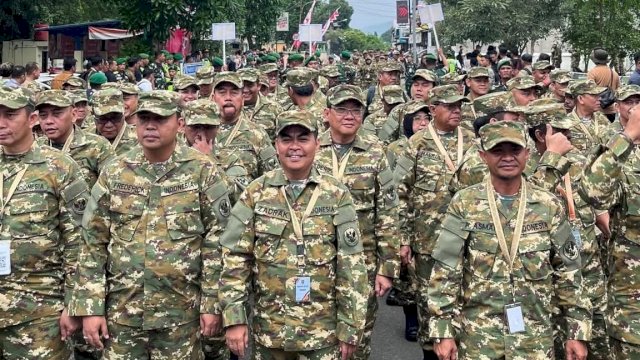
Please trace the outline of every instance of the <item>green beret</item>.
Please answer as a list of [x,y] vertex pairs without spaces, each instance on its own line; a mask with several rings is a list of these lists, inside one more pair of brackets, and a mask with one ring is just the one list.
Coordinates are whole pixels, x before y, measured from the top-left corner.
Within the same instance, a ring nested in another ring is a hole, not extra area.
[[302,54],[296,53],[294,53],[289,55],[288,60],[291,61],[303,62],[304,61],[304,57]]
[[183,59],[183,55],[181,53],[177,53],[173,55],[174,60],[177,61],[182,61]]
[[214,57],[212,63],[214,67],[222,67],[224,64],[224,60],[219,57]]
[[273,57],[277,60],[280,60],[280,56],[279,53],[275,52],[271,52],[267,55]]
[[309,62],[314,61],[319,61],[318,57],[314,55],[311,56],[305,59],[304,64],[304,66],[307,66]]
[[140,53],[139,56],[142,59],[149,59],[149,55],[145,53]]
[[161,52],[166,56],[170,56],[171,54],[170,52],[166,50],[162,50]]
[[347,59],[351,59],[352,54],[349,51],[345,50],[343,51],[342,51],[340,56],[343,58]]
[[104,73],[100,72],[95,72],[89,79],[89,83],[92,84],[101,85],[107,82],[108,81],[106,76]]
[[126,63],[127,60],[124,58],[117,58],[116,61],[117,65],[121,65],[125,63]]
[[320,50],[316,50],[314,54],[315,57],[319,58],[321,55],[321,54]]
[[252,62],[256,59],[251,55],[250,55],[246,57],[246,59],[248,62]]
[[268,55],[264,57],[263,62],[272,63],[276,63],[278,60],[279,59],[275,57],[270,55]]

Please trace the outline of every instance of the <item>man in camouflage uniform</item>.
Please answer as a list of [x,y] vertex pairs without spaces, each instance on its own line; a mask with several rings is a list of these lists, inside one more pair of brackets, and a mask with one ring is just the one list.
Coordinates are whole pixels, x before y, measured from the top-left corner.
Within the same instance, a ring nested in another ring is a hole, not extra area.
[[322,76],[327,79],[327,83],[325,89],[320,88],[325,94],[332,88],[339,85],[339,78],[340,74],[338,69],[336,65],[330,65],[322,67],[321,71]]
[[178,93],[180,97],[179,105],[183,108],[188,102],[197,100],[200,96],[199,95],[200,87],[198,84],[198,80],[194,77],[186,75],[177,76],[174,83],[174,91]]
[[42,359],[67,360],[71,354],[64,342],[80,327],[78,321],[68,316],[68,304],[75,277],[81,233],[81,220],[88,198],[88,187],[82,178],[76,176],[80,170],[77,164],[68,156],[50,147],[36,144],[29,124],[37,121],[29,90],[1,87],[0,92],[0,190],[0,292],[0,359]]
[[538,93],[541,89],[541,86],[534,81],[533,77],[524,75],[526,76],[519,76],[512,79],[507,82],[507,88],[511,96],[512,103],[518,106],[525,106],[534,100],[538,99]]
[[534,80],[540,87],[541,93],[546,93],[551,82],[550,75],[550,71],[554,70],[554,66],[545,60],[541,60],[543,61],[538,61],[533,64],[532,69],[532,76]]
[[212,67],[201,67],[196,73],[196,82],[199,87],[199,97],[205,99],[210,99],[212,94],[213,88],[213,81],[216,73]]
[[489,70],[485,67],[473,67],[468,71],[465,83],[469,90],[468,97],[470,101],[462,106],[462,127],[469,131],[473,131],[473,122],[477,117],[477,115],[472,102],[478,97],[488,94],[490,89],[489,80]]
[[286,81],[284,85],[287,89],[289,95],[288,102],[281,103],[285,111],[298,109],[307,111],[313,114],[316,120],[315,127],[321,131],[325,129],[323,118],[323,113],[326,107],[326,99],[324,96],[321,98],[316,96],[317,91],[314,86],[313,79],[318,77],[318,71],[308,68],[297,68],[290,70],[287,74]]
[[216,75],[214,83],[213,101],[217,104],[220,111],[221,124],[216,137],[216,147],[215,151],[220,157],[225,158],[235,153],[241,160],[251,179],[256,178],[278,166],[275,150],[271,144],[269,137],[263,129],[252,125],[243,111],[243,97],[242,90],[244,85],[242,80],[238,74],[230,72],[221,72]]
[[[531,178],[532,182],[550,192],[555,193],[562,203],[581,255],[584,296],[590,300],[592,311],[592,335],[588,347],[589,359],[607,359],[610,353],[609,341],[605,323],[606,300],[605,279],[600,253],[600,246],[596,239],[597,211],[579,196],[578,191],[583,169],[587,162],[585,157],[573,149],[569,140],[572,123],[566,116],[562,104],[552,104],[531,106],[524,114],[529,128],[529,133],[535,142],[535,153],[540,154],[535,162],[537,167]],[[560,317],[557,312],[554,316],[557,320],[556,325],[558,333],[555,340],[556,358],[564,358],[564,343],[567,339]],[[608,220],[607,212],[603,215]]]
[[115,154],[109,142],[100,136],[86,132],[74,124],[75,112],[72,95],[63,90],[48,90],[43,92],[37,97],[36,108],[41,129],[46,137],[41,138],[41,143],[49,145],[67,154],[80,165],[81,175],[90,188],[94,185],[102,168]]
[[107,139],[110,143],[117,156],[120,156],[138,145],[138,141],[135,136],[135,130],[124,121],[124,107],[123,94],[120,90],[114,89],[99,90],[92,99],[92,107],[95,117],[96,133]]
[[253,326],[256,344],[254,355],[257,360],[302,358],[312,360],[347,359],[355,352],[365,321],[369,291],[364,255],[355,207],[348,189],[334,177],[321,174],[313,165],[315,152],[318,146],[317,134],[312,115],[305,111],[286,111],[279,116],[276,143],[282,168],[269,172],[251,183],[233,209],[229,223],[221,241],[223,248],[223,267],[220,279],[220,300],[222,305],[227,344],[232,351],[243,358],[248,342],[248,321],[245,307],[251,291],[255,300]]
[[569,83],[572,79],[568,70],[555,69],[550,73],[549,77],[551,82],[549,86],[549,90],[541,98],[550,98],[555,100],[560,103],[564,103],[565,97],[565,92],[567,87]]
[[405,102],[404,93],[401,86],[397,85],[389,85],[382,88],[382,98],[383,108],[374,113],[367,116],[363,124],[362,130],[379,137],[382,128],[392,110]]
[[277,104],[268,100],[264,96],[260,94],[260,88],[259,81],[260,71],[253,68],[242,68],[238,72],[244,84],[243,91],[244,106],[243,110],[250,121],[261,126],[268,135],[272,143],[275,139],[275,130],[277,119],[277,115],[283,111],[281,107]]
[[506,85],[509,80],[513,78],[513,69],[510,57],[505,59],[500,60],[497,65],[497,69],[500,80],[499,84],[496,84],[491,90],[491,92],[495,92],[506,91],[508,90],[507,85]]
[[600,112],[600,106],[599,95],[607,89],[604,87],[599,87],[592,79],[587,80],[578,80],[569,84],[569,90],[575,101],[575,108],[568,116],[571,120],[573,124],[571,142],[577,149],[585,155],[593,149],[596,145],[600,144],[600,137],[610,124],[605,115]]
[[382,100],[381,96],[382,92],[382,88],[388,85],[400,85],[402,68],[400,63],[394,61],[392,62],[386,62],[378,67],[377,84],[371,86],[365,91],[366,107],[365,116],[374,113],[383,108]]
[[165,53],[162,51],[156,51],[155,53],[154,62],[149,64],[148,68],[153,71],[155,84],[155,89],[162,90],[166,88],[166,84],[163,66],[165,59]]
[[607,285],[608,298],[607,329],[613,354],[612,358],[616,360],[640,358],[640,320],[637,297],[640,287],[640,272],[633,265],[640,256],[639,231],[640,204],[638,195],[640,160],[638,153],[638,146],[640,139],[640,109],[637,105],[628,110],[628,118],[622,132],[614,133],[605,145],[597,144],[595,149],[590,153],[590,162],[586,166],[580,186],[580,193],[586,201],[601,209],[610,209],[611,219],[611,238],[606,247],[609,278]]
[[357,75],[357,68],[351,61],[352,54],[349,51],[345,50],[340,53],[340,61],[337,65],[340,73],[340,84],[353,84],[354,81]]
[[[84,90],[77,90],[69,92],[73,99],[73,104],[76,111],[75,115],[74,124],[78,126],[83,130],[95,125],[91,119],[91,121],[87,121],[88,118],[93,118],[93,115],[90,116],[90,109],[88,106],[88,99]],[[87,131],[92,132],[91,129]]]
[[279,70],[276,64],[270,63],[260,65],[259,70],[269,79],[269,92],[268,99],[276,102],[280,102],[288,97],[287,91],[279,84]]
[[357,78],[358,80],[358,85],[363,89],[367,89],[371,86],[375,84],[375,82],[377,75],[375,64],[372,63],[372,59],[370,55],[366,54],[364,56],[365,63],[359,69]]
[[[364,101],[359,88],[353,85],[339,85],[331,93],[327,100],[328,107],[323,113],[329,124],[329,130],[319,137],[319,148],[316,155],[315,164],[320,173],[331,175],[349,188],[357,212],[364,250],[369,284],[371,290],[367,307],[367,321],[354,359],[368,359],[371,352],[371,339],[377,311],[377,297],[384,296],[391,287],[393,279],[399,277],[400,267],[400,241],[398,237],[398,201],[392,172],[389,166],[383,146],[377,140],[358,135],[364,109]],[[402,251],[407,259],[411,249],[407,246]]]
[[629,110],[636,105],[640,104],[640,86],[636,85],[621,85],[616,91],[616,99],[618,115],[617,119],[613,122],[600,134],[600,143],[606,143],[615,133],[619,133],[623,131],[629,119]]
[[483,150],[482,156],[489,168],[490,176],[483,182],[459,192],[451,200],[433,251],[434,264],[428,288],[430,319],[430,337],[435,341],[434,349],[440,359],[554,359],[554,323],[551,319],[553,306],[559,306],[567,337],[566,348],[567,359],[586,360],[587,350],[583,341],[589,340],[591,329],[589,304],[583,301],[580,251],[573,236],[562,205],[556,197],[540,188],[528,183],[522,176],[528,154],[525,128],[520,122],[501,121],[483,126],[479,131]]
[[448,184],[456,168],[462,160],[464,152],[472,145],[473,135],[460,127],[462,102],[469,100],[458,94],[456,87],[450,84],[432,89],[429,95],[430,109],[433,119],[426,129],[413,136],[398,158],[395,171],[400,201],[400,214],[402,245],[411,245],[411,250],[415,255],[416,273],[418,293],[418,312],[420,316],[420,327],[418,339],[423,349],[425,360],[434,358],[428,329],[427,288],[433,260],[431,256],[434,244],[439,232],[439,227],[451,197],[447,190]]
[[139,121],[136,129],[141,148],[127,153],[109,164],[103,171],[93,189],[87,212],[83,221],[85,240],[81,251],[77,282],[70,301],[70,314],[83,317],[83,333],[89,343],[99,349],[105,347],[105,359],[202,359],[200,337],[220,334],[222,324],[218,299],[217,282],[221,265],[218,239],[227,221],[231,207],[225,183],[211,158],[178,143],[175,137],[183,122],[178,116],[177,98],[172,93],[159,90],[142,95],[137,113]]

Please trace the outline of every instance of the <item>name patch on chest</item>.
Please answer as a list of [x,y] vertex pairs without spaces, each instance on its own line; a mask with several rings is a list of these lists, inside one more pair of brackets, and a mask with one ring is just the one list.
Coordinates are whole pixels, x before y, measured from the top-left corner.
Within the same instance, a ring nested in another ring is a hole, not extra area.
[[279,218],[287,220],[289,219],[289,215],[288,211],[285,210],[280,208],[273,208],[258,204],[255,209],[255,214],[260,215]]
[[140,195],[145,196],[147,195],[147,191],[146,187],[129,184],[116,182],[113,186],[113,190],[119,192]]
[[166,186],[163,186],[161,196],[166,196],[171,195],[177,193],[189,191],[196,190],[199,188],[197,186],[194,182],[190,181],[184,183]]
[[[495,233],[495,228],[492,222],[471,222],[465,230],[470,231],[491,233]],[[522,228],[522,234],[533,233],[545,231],[549,231],[549,227],[547,223],[543,221],[537,221],[539,222],[528,223],[524,224]],[[509,227],[514,227],[515,220],[509,223]]]
[[45,184],[43,183],[36,182],[32,182],[30,183],[21,183],[16,189],[16,194],[27,192],[32,192],[45,191],[46,189]]

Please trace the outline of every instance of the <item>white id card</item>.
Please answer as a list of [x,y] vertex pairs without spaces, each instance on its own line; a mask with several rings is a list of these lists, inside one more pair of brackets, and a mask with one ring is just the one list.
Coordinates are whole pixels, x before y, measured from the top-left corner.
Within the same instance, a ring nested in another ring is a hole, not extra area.
[[0,241],[0,275],[7,275],[11,274],[11,263],[10,259],[11,245],[10,247],[11,242],[9,240]]
[[509,333],[512,334],[516,333],[525,332],[525,326],[522,312],[522,308],[520,303],[512,303],[514,304],[509,304],[505,306],[505,312],[508,328],[509,326]]
[[300,303],[305,302],[309,302],[310,298],[311,282],[310,277],[306,276],[307,277],[297,277],[295,281],[295,298],[296,302]]
[[582,249],[582,241],[579,229],[574,227],[571,231],[578,249]]

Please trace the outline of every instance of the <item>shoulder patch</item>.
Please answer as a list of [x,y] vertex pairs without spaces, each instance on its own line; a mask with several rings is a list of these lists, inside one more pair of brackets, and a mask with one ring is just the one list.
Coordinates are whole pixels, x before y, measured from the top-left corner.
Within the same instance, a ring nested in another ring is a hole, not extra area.
[[351,247],[355,247],[359,242],[358,234],[356,229],[352,227],[348,227],[344,232],[344,238],[345,244]]
[[576,260],[579,256],[579,250],[574,240],[567,240],[564,245],[563,248],[563,253],[566,258],[572,261]]

